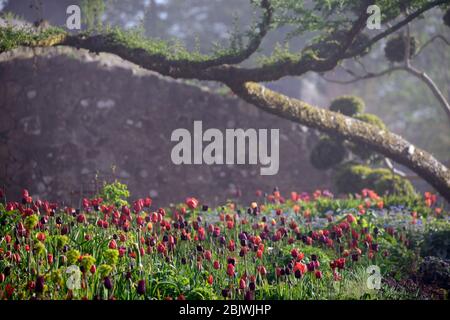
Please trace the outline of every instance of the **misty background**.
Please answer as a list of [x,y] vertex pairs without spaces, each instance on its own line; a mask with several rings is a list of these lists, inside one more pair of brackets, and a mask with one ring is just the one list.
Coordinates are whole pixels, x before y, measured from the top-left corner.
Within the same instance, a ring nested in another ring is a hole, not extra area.
[[[73,104],[82,105],[102,101],[106,107],[101,110],[122,110],[113,117],[120,118],[129,106],[121,106],[129,101],[144,114],[145,102],[149,99],[145,92],[164,92],[164,88],[171,88],[167,94],[152,98],[155,104],[170,105],[171,113],[189,114],[191,110],[184,110],[180,98],[179,90],[191,90],[195,93],[184,92],[184,97],[195,96],[193,105],[200,106],[194,113],[219,129],[221,124],[212,112],[208,113],[209,102],[202,102],[197,86],[206,86],[212,90],[205,95],[222,93],[222,97],[214,104],[243,104],[221,92],[217,84],[167,80],[150,73],[140,77],[139,83],[132,87],[125,84],[138,76],[132,67],[107,55],[93,58],[88,55],[59,51],[52,53],[53,49],[45,53],[46,57],[36,57],[28,51],[24,51],[21,60],[0,67],[0,80],[17,84],[17,92],[3,84],[3,99],[0,103],[1,108],[11,107],[11,96],[23,95],[23,108],[29,108],[30,103],[43,106],[40,112],[49,113],[67,102],[61,98],[57,106],[54,100],[38,97],[40,89],[48,86],[47,96],[63,74],[67,85],[62,86],[55,94],[78,100]],[[310,147],[318,139],[316,133],[281,119],[273,119],[256,111],[252,111],[242,119],[263,117],[259,124],[276,125],[285,130],[285,151],[297,144],[296,155],[281,152],[281,170],[276,180],[250,175],[252,168],[246,168],[247,173],[232,174],[237,168],[226,168],[226,178],[221,176],[223,168],[212,173],[209,182],[194,180],[173,188],[179,174],[166,167],[159,177],[141,174],[141,183],[132,182],[133,178],[144,170],[153,172],[157,159],[150,154],[146,157],[150,167],[134,171],[127,168],[133,160],[107,156],[96,156],[86,175],[90,179],[98,172],[107,172],[111,166],[117,166],[114,175],[130,184],[133,196],[142,196],[150,192],[164,204],[197,193],[211,202],[220,202],[238,195],[244,189],[243,199],[251,199],[254,191],[260,187],[268,191],[276,185],[283,186],[284,191],[314,191],[316,187],[333,189],[329,173],[319,171],[308,164]],[[299,98],[318,106],[327,107],[332,99],[340,95],[348,94],[360,96],[365,102],[367,111],[380,117],[390,130],[431,153],[446,165],[450,165],[450,127],[447,117],[426,85],[404,72],[345,85],[330,83],[320,75],[310,73],[300,78],[289,77],[267,85],[292,97]],[[179,41],[189,49],[209,53],[215,43],[227,45],[233,28],[245,32],[258,15],[247,0],[106,0],[101,22],[105,25],[144,29],[147,36],[173,41]],[[2,14],[13,14],[15,19],[32,23],[44,19],[54,26],[64,25],[67,17],[66,8],[74,3],[83,6],[83,1],[69,0],[2,0],[0,4]],[[438,40],[413,61],[417,67],[426,71],[448,99],[450,95],[450,49]],[[422,44],[434,35],[448,33],[442,22],[442,12],[436,9],[427,14],[427,19],[417,20],[411,26],[412,33]],[[13,177],[16,170],[7,169],[4,161],[0,175],[10,180],[11,194],[28,185],[38,185],[35,181],[50,175],[43,172],[41,178],[29,179],[32,168],[24,169],[22,178]],[[384,41],[360,60],[369,71],[376,72],[386,69],[390,64],[384,56]],[[258,55],[270,55],[277,43],[282,44],[290,30],[282,28],[270,32],[262,44]],[[43,196],[61,197],[54,189],[64,193],[77,188],[77,182],[66,188],[62,183],[55,185],[45,183],[37,192]],[[166,127],[188,127],[192,120],[189,116],[181,122],[175,122],[175,116],[158,114],[155,122],[149,122],[148,127],[159,121],[173,122]],[[91,79],[85,87],[70,86],[69,75]],[[299,50],[306,40],[304,36],[290,40],[291,51]],[[346,79],[346,73],[338,68],[326,76],[336,79]],[[412,177],[412,181],[420,191],[430,189],[425,183]],[[87,186],[67,200],[72,201],[92,188]],[[136,89],[144,92],[135,101],[128,97]],[[70,166],[82,170],[87,166],[76,166],[87,157],[81,157]],[[161,87],[159,91],[148,87],[144,80],[148,78],[148,82]],[[79,155],[81,140],[72,146]],[[259,121],[248,120],[241,125],[251,123],[257,128]],[[200,171],[193,171],[185,175],[199,177]],[[78,171],[74,171],[67,179],[77,179]],[[102,120],[106,122],[111,115],[101,113]],[[68,163],[63,161],[62,170],[70,170]],[[144,153],[136,157],[141,161],[147,161]],[[224,189],[228,191],[219,197],[213,195]],[[104,74],[104,63],[111,76]],[[89,21],[84,20],[83,28],[87,29]],[[70,130],[85,130],[74,125]],[[128,173],[121,177],[119,173],[123,169]],[[85,68],[81,66],[87,61],[91,63]],[[101,149],[103,143],[95,141],[100,146],[94,148]],[[241,110],[253,110],[249,105]],[[88,91],[91,97],[82,97]],[[94,132],[93,137],[102,135]],[[130,132],[130,137],[138,134]],[[117,134],[126,134],[118,130]],[[121,153],[119,148],[114,153]],[[216,183],[222,178],[223,183]],[[161,145],[168,141],[160,141]]]

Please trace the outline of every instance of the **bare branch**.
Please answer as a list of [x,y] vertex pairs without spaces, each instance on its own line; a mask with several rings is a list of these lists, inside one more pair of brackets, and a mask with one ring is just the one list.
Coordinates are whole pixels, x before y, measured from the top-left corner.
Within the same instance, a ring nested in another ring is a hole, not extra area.
[[400,70],[405,70],[405,66],[399,66],[397,67],[391,67],[387,69],[380,72],[374,73],[369,72],[362,76],[358,76],[354,75],[351,79],[347,80],[341,80],[331,79],[324,76],[322,76],[323,79],[329,82],[334,83],[346,85],[347,84],[351,84],[357,82],[361,80],[365,80],[380,77],[393,72]]
[[406,16],[406,18],[390,27],[386,30],[380,33],[374,37],[367,43],[353,51],[347,53],[346,58],[350,58],[358,55],[364,52],[368,48],[377,42],[391,34],[397,31],[427,11],[435,7],[448,2],[448,0],[437,0],[430,2],[414,12]]
[[448,40],[443,36],[439,34],[434,36],[428,40],[420,47],[415,55],[415,56],[419,56],[424,49],[430,44],[436,40],[441,40],[448,46],[450,46],[450,40]]
[[404,69],[421,80],[429,87],[433,94],[439,102],[443,108],[447,115],[450,121],[450,105],[443,94],[434,82],[426,73],[421,71],[417,69],[411,65],[408,66]]

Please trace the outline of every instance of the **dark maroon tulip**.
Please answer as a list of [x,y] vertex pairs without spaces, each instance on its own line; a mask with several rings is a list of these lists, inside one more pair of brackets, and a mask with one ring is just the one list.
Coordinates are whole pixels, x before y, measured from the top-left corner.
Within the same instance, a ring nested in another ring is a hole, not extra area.
[[251,282],[250,281],[249,286],[250,291],[255,291],[256,287],[256,286],[255,282]]
[[38,293],[42,293],[44,289],[44,277],[42,276],[37,276],[35,286],[35,292]]
[[222,291],[222,295],[225,299],[226,298],[230,296],[230,290],[228,289],[223,289]]
[[253,291],[246,291],[244,297],[245,300],[255,300],[254,293]]
[[146,290],[146,287],[145,280],[139,280],[137,289],[137,293],[140,295],[144,295]]
[[285,271],[285,275],[289,276],[291,272],[289,268],[287,267],[283,270]]
[[104,285],[106,289],[110,290],[112,289],[112,285],[111,280],[109,277],[105,277],[104,280]]

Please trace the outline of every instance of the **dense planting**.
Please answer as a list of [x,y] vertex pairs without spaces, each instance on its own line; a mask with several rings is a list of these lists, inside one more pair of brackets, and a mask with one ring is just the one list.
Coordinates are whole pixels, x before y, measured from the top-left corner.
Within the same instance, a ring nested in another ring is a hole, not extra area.
[[[425,284],[420,276],[421,251],[432,254],[442,264],[445,279],[445,260],[447,251],[433,252],[436,248],[448,248],[448,214],[438,203],[436,196],[429,193],[419,198],[380,197],[375,192],[366,189],[348,199],[334,199],[329,191],[317,191],[312,194],[292,192],[287,199],[276,189],[268,195],[258,191],[249,207],[241,207],[231,202],[221,207],[209,208],[191,196],[184,204],[165,208],[155,208],[150,198],[139,199],[129,204],[127,187],[117,182],[106,186],[101,194],[91,199],[83,199],[81,208],[73,208],[32,198],[27,190],[23,191],[21,202],[12,202],[4,198],[0,208],[0,298],[5,299],[354,299],[394,299],[427,297],[438,298],[445,296],[445,286],[432,277]],[[368,286],[367,266],[379,266],[382,278],[380,289]],[[403,284],[411,279],[415,279],[414,286]]]

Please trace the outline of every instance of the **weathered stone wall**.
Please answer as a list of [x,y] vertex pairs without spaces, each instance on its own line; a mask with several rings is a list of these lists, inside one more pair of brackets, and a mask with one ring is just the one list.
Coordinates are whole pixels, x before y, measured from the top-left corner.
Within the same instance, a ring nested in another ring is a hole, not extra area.
[[[257,188],[267,191],[278,185],[282,191],[312,191],[316,188],[330,187],[328,174],[315,170],[309,163],[309,148],[318,137],[295,124],[265,113],[231,96],[215,94],[206,89],[165,78],[141,69],[110,55],[95,55],[66,48],[29,50],[20,49],[0,56],[0,183],[4,184],[8,195],[17,198],[22,187],[27,187],[35,196],[77,203],[81,197],[95,191],[96,186],[91,183],[99,172],[99,182],[116,178],[128,184],[133,197],[152,195],[160,206],[183,200],[187,196],[196,196],[210,204],[222,202],[232,197],[237,189],[242,190],[242,201],[249,201]],[[204,129],[213,128],[280,128],[280,170],[276,176],[260,176],[259,165],[173,166],[170,156],[174,143],[170,141],[172,130],[179,128],[193,129],[193,120],[202,120]]]

